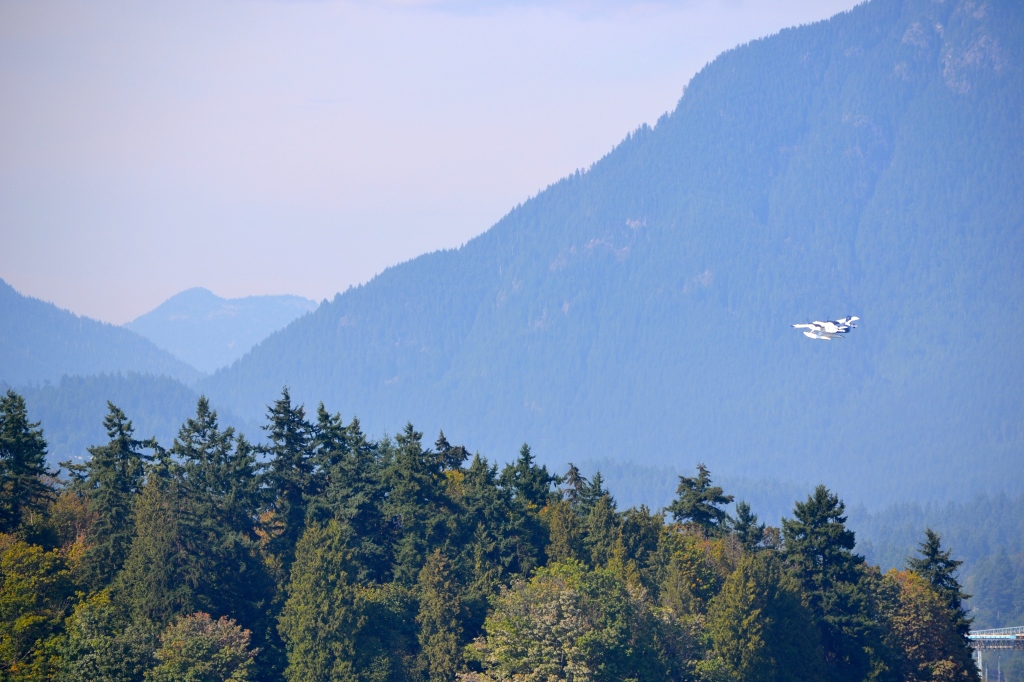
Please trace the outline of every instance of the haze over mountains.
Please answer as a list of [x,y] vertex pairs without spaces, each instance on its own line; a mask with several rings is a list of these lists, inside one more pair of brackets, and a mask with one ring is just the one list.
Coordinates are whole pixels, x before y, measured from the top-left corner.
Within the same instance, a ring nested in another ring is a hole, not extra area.
[[[498,458],[510,457],[524,439],[548,462],[596,458],[690,468],[702,459],[719,475],[821,480],[858,500],[944,499],[992,489],[1020,492],[1024,483],[1019,464],[1024,447],[1024,357],[1021,351],[1024,233],[1024,95],[1021,4],[874,0],[828,21],[791,30],[726,52],[693,79],[676,108],[652,129],[641,127],[595,165],[553,185],[460,249],[433,253],[392,268],[362,287],[351,289],[257,346],[246,358],[200,383],[213,402],[255,419],[285,383],[300,400],[359,416],[369,432],[396,431],[407,421]],[[861,328],[842,341],[813,342],[788,327],[792,322],[859,314]]]
[[[460,249],[433,253],[389,269],[364,286],[353,288],[262,341],[245,357],[203,379],[148,343],[167,366],[79,363],[60,373],[89,374],[119,370],[175,376],[241,425],[258,423],[285,383],[297,400],[360,417],[367,433],[397,432],[407,421],[500,460],[510,458],[526,440],[543,462],[603,462],[620,477],[689,470],[704,460],[719,479],[765,481],[786,492],[821,480],[856,502],[963,499],[983,491],[1024,492],[1019,462],[1024,452],[1024,355],[1019,350],[1024,300],[1024,48],[1024,11],[1018,3],[873,0],[826,22],[783,32],[724,53],[691,81],[676,109],[653,128],[641,127],[592,167],[556,183]],[[180,354],[211,358],[240,335],[219,335],[190,348],[182,330],[229,304],[193,289],[131,324]],[[125,376],[66,381],[35,396],[56,419],[73,411],[46,407],[106,392],[150,396],[136,407],[143,414],[188,402],[170,385],[141,390],[148,377]],[[810,342],[789,324],[849,314],[861,316],[860,328],[838,342]],[[11,385],[43,380],[42,371],[7,370],[0,377]],[[650,481],[615,484],[671,496],[674,483],[667,475],[664,491]],[[32,357],[64,352],[42,344]]]
[[185,383],[193,383],[199,378],[200,372],[131,331],[74,314],[41,300],[21,295],[4,281],[0,281],[0,380],[13,385],[59,381],[63,375],[86,375],[121,371],[168,376]]
[[234,362],[260,341],[302,315],[317,308],[317,302],[298,296],[254,296],[232,299],[221,298],[205,288],[196,287],[182,292],[169,299],[153,310],[124,325],[202,372],[209,373]]

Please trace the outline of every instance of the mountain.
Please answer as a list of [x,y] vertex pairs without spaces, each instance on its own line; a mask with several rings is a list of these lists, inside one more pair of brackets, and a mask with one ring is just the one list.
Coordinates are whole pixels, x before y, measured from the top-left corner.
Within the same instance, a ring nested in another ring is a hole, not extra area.
[[245,354],[257,343],[302,315],[315,309],[317,302],[297,296],[254,296],[232,299],[220,298],[205,288],[193,288],[175,295],[153,310],[128,323],[125,327],[139,334],[183,361],[204,372],[210,372],[230,364]]
[[74,314],[43,301],[22,295],[0,279],[0,380],[16,386],[33,382],[58,381],[64,375],[83,375],[124,371],[169,376],[186,383],[195,382],[200,376],[200,372],[131,331]]
[[[692,78],[674,111],[632,133],[603,159],[547,188],[459,249],[431,253],[387,270],[363,286],[352,288],[263,341],[239,362],[200,383],[213,402],[255,420],[286,383],[294,398],[360,417],[368,433],[397,432],[406,421],[499,459],[511,458],[524,439],[544,461],[610,460],[689,473],[702,460],[719,476],[824,482],[848,499],[876,505],[899,500],[967,499],[979,491],[1024,492],[1024,352],[1024,9],[1016,0],[872,0],[827,21],[787,30],[726,52]],[[811,341],[790,324],[850,314],[861,316],[860,328],[839,341]]]

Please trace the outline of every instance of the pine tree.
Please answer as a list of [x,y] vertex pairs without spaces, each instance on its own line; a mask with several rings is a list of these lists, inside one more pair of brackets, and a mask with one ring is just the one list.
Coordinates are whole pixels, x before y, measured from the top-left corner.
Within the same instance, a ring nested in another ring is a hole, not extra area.
[[806,501],[795,505],[794,519],[783,519],[784,557],[803,587],[809,605],[820,624],[826,663],[830,678],[838,680],[860,680],[868,673],[870,661],[864,647],[869,641],[871,626],[867,597],[860,584],[865,559],[853,553],[855,542],[854,533],[846,528],[845,505],[823,485],[819,485]]
[[677,491],[678,497],[667,508],[676,522],[689,522],[701,528],[709,537],[722,534],[726,530],[728,515],[721,507],[734,501],[732,495],[724,495],[721,487],[711,485],[711,479],[708,468],[702,463],[697,466],[698,474],[695,478],[680,476]]
[[304,407],[292,405],[289,390],[285,387],[280,398],[268,409],[266,430],[270,445],[260,449],[269,458],[266,475],[267,483],[274,498],[272,504],[275,519],[280,529],[270,548],[279,558],[285,570],[290,566],[296,544],[305,527],[306,505],[308,497],[316,492],[316,482],[314,478],[313,427],[306,421]]
[[765,523],[758,524],[758,516],[752,512],[749,504],[744,501],[736,503],[736,518],[732,524],[732,532],[743,547],[749,552],[757,551],[764,537]]
[[446,494],[447,482],[441,463],[434,452],[422,448],[422,433],[416,431],[411,424],[407,424],[403,432],[397,436],[386,473],[386,485],[389,490],[384,510],[387,517],[397,530],[397,539],[393,572],[394,579],[406,586],[414,586],[426,558],[435,548],[442,546],[455,529],[456,507]]
[[573,508],[577,507],[581,502],[585,494],[588,482],[575,465],[570,462],[568,470],[562,480],[568,485],[563,490],[563,495],[569,502]]
[[43,513],[54,491],[47,479],[55,475],[46,465],[47,444],[38,423],[31,423],[28,419],[25,400],[18,394],[9,389],[0,399],[0,533],[12,533],[30,521],[31,515]]
[[539,508],[547,504],[551,495],[552,484],[558,482],[558,477],[551,475],[545,466],[537,466],[534,457],[528,444],[524,443],[520,450],[519,456],[514,464],[508,464],[502,472],[501,480],[502,484],[514,490],[516,497],[526,504]]
[[964,593],[957,578],[957,571],[963,562],[951,558],[951,550],[941,551],[941,538],[929,528],[926,528],[924,541],[917,546],[920,557],[909,557],[906,562],[907,568],[927,580],[935,591],[941,596],[954,618],[954,626],[957,632],[964,640],[964,645],[968,646],[967,638],[972,621],[962,603],[972,596]]
[[382,509],[388,496],[383,480],[383,467],[376,444],[367,440],[356,418],[348,426],[342,426],[339,414],[331,415],[321,405],[318,411],[315,452],[318,464],[318,478],[323,491],[308,502],[307,522],[325,524],[333,518],[347,528],[356,580],[361,583],[383,583],[389,581],[394,550],[395,534]]
[[74,487],[85,497],[89,511],[96,517],[89,533],[88,544],[83,561],[82,573],[89,585],[96,590],[108,584],[125,563],[134,534],[133,505],[144,484],[146,463],[153,457],[142,452],[144,448],[157,449],[155,440],[135,440],[132,423],[118,407],[108,402],[108,413],[103,422],[110,440],[107,445],[88,448],[91,456],[86,464],[80,465],[82,477]]
[[462,626],[462,608],[460,596],[461,588],[456,580],[451,562],[438,548],[429,557],[420,573],[418,582],[419,610],[416,618],[419,628],[420,656],[431,682],[453,682],[457,673],[463,668],[461,648]]

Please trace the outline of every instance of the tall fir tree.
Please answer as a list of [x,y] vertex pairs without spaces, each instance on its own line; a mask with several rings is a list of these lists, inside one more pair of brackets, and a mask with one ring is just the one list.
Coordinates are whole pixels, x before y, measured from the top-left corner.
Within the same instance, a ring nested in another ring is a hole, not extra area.
[[46,465],[47,446],[40,424],[29,422],[26,404],[22,396],[9,389],[0,399],[0,533],[12,533],[31,521],[31,517],[44,511],[53,493],[53,487],[47,480],[55,475]]
[[539,508],[543,507],[549,502],[552,495],[552,484],[557,483],[559,478],[549,473],[545,465],[538,466],[530,448],[528,444],[524,443],[521,448],[517,460],[513,463],[508,464],[502,472],[501,479],[502,484],[514,490],[516,497],[524,503]]
[[361,583],[383,583],[389,581],[396,533],[382,510],[388,493],[383,481],[383,467],[376,444],[366,439],[356,418],[347,426],[342,424],[340,415],[328,413],[321,403],[318,409],[315,443],[318,485],[322,492],[308,501],[307,522],[325,524],[332,518],[347,526],[355,578]]
[[388,496],[384,509],[386,516],[394,526],[397,536],[393,569],[394,579],[406,586],[414,586],[426,558],[435,548],[442,546],[455,529],[457,515],[456,504],[446,495],[447,482],[441,462],[434,451],[422,447],[422,433],[416,431],[412,424],[408,424],[396,437],[385,476]]
[[766,526],[764,523],[758,523],[758,516],[753,513],[749,504],[743,500],[736,504],[736,517],[732,523],[732,532],[747,552],[754,552],[759,548],[763,540]]
[[795,503],[794,519],[783,519],[784,557],[796,577],[800,580],[809,605],[819,622],[829,678],[840,681],[864,679],[870,669],[871,661],[866,648],[870,642],[872,624],[867,596],[860,582],[864,566],[864,557],[853,553],[856,535],[845,526],[845,504],[824,486],[820,484],[806,501]]
[[906,567],[919,575],[929,582],[934,590],[940,595],[954,618],[953,624],[958,634],[963,640],[964,646],[969,646],[967,638],[972,620],[962,604],[972,596],[964,593],[957,577],[957,571],[963,562],[952,558],[950,549],[943,551],[941,547],[941,538],[930,528],[926,528],[924,541],[918,545],[919,557],[909,557],[906,562]]
[[676,492],[678,496],[667,508],[676,522],[689,522],[701,528],[709,537],[720,535],[727,529],[728,516],[722,506],[733,502],[733,496],[725,495],[721,487],[713,486],[709,471],[701,462],[697,467],[698,473],[696,477],[679,476],[679,484]]
[[158,448],[155,440],[135,440],[132,423],[118,407],[108,401],[108,413],[103,422],[110,440],[106,445],[89,447],[90,458],[86,464],[76,466],[81,477],[73,487],[85,497],[89,511],[96,517],[89,531],[88,543],[82,562],[82,575],[93,590],[99,589],[108,584],[124,565],[135,532],[132,508],[143,487],[147,462],[154,458],[143,450]]
[[272,507],[277,530],[270,550],[278,556],[285,574],[294,555],[294,548],[305,526],[306,507],[307,501],[316,491],[313,426],[306,420],[303,406],[293,406],[289,391],[286,386],[282,391],[281,397],[268,408],[267,417],[268,423],[263,427],[270,443],[260,450],[268,459],[265,473],[268,488],[273,496]]

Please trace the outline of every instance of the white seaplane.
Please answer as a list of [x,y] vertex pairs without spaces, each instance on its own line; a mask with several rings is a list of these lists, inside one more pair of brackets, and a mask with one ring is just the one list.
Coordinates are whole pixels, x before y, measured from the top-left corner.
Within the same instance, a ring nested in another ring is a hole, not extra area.
[[806,329],[803,334],[809,338],[820,340],[831,340],[837,338],[842,338],[842,335],[847,333],[852,329],[858,326],[854,323],[861,318],[854,316],[848,316],[838,320],[816,321],[809,323],[792,325],[793,328]]

